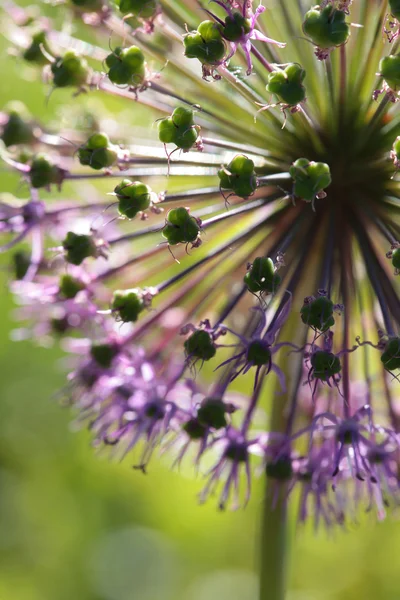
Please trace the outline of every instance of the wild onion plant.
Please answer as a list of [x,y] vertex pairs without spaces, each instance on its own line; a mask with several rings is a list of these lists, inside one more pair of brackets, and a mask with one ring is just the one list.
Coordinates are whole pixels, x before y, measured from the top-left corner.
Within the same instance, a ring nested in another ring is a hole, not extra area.
[[[14,334],[46,343],[55,338],[75,358],[62,396],[92,433],[94,445],[126,459],[145,474],[155,449],[166,455],[174,466],[189,462],[204,479],[200,502],[215,496],[220,509],[247,504],[254,474],[266,479],[260,560],[260,599],[284,598],[286,510],[292,498],[299,502],[298,520],[328,527],[345,526],[362,511],[373,511],[380,519],[399,502],[400,414],[398,403],[400,360],[400,297],[396,275],[400,273],[400,176],[400,1],[324,0],[317,7],[304,0],[271,0],[264,6],[252,0],[116,0],[67,0],[46,8],[46,17],[6,1],[1,29],[17,59],[37,70],[49,92],[48,103],[56,102],[59,88],[70,89],[69,126],[51,130],[40,115],[30,116],[20,103],[5,107],[1,116],[2,160],[19,175],[30,196],[25,201],[4,196],[0,206],[3,251],[9,251],[14,270],[12,286],[24,325]],[[78,108],[89,95],[118,96],[126,102],[126,110],[104,118],[93,112],[79,122]],[[152,108],[154,117],[144,120],[141,105]]]

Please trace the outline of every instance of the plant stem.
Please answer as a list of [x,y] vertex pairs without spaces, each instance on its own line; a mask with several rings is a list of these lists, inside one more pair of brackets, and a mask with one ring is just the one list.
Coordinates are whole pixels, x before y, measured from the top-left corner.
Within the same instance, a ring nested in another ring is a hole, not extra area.
[[280,496],[275,505],[273,496],[276,490],[276,482],[267,479],[266,491],[263,508],[261,538],[260,591],[259,600],[284,600],[286,587],[287,545],[287,525],[286,504],[284,494],[284,490],[281,490]]

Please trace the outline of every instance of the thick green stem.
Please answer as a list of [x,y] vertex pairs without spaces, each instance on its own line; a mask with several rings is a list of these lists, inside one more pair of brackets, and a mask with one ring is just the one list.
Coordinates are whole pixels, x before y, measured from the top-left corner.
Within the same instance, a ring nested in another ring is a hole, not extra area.
[[260,589],[259,600],[284,600],[285,596],[286,586],[287,548],[287,514],[285,498],[281,490],[280,496],[275,504],[276,481],[267,479],[266,491],[263,508],[261,538],[260,567]]

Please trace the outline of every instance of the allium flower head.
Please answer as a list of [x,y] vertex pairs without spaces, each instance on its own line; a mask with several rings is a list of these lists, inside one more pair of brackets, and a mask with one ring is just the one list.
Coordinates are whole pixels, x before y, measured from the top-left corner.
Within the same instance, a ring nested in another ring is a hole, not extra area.
[[[275,500],[300,489],[299,521],[343,525],[360,510],[375,507],[379,518],[399,499],[399,446],[400,300],[397,276],[400,272],[400,117],[400,3],[369,0],[325,0],[315,7],[298,0],[259,4],[250,0],[217,0],[206,5],[192,1],[72,0],[55,4],[45,19],[7,1],[1,25],[13,53],[43,76],[50,103],[57,102],[59,88],[68,89],[75,106],[83,106],[94,94],[119,97],[128,109],[103,119],[101,113],[92,115],[87,127],[50,127],[40,115],[30,116],[21,104],[4,107],[0,120],[1,158],[20,178],[28,198],[3,197],[0,204],[1,251],[15,252],[16,279],[12,287],[21,306],[16,317],[28,322],[16,337],[55,338],[76,358],[64,392],[80,423],[88,424],[96,446],[107,448],[145,472],[156,449],[177,465],[193,459],[195,470],[206,476],[200,500],[216,492],[219,507],[246,505],[257,471],[272,482]],[[272,417],[260,429],[260,407]],[[30,245],[30,254],[21,255],[19,244]]]

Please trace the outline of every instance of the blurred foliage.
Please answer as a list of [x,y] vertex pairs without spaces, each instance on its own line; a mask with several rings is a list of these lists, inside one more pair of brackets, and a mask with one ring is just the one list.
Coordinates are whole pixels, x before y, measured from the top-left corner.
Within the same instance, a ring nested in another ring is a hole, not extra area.
[[[248,509],[233,513],[220,513],[212,500],[205,506],[198,506],[196,495],[202,485],[201,477],[195,480],[184,472],[171,472],[167,460],[154,461],[147,477],[132,469],[129,458],[120,464],[96,455],[86,432],[72,432],[70,411],[60,407],[55,392],[65,384],[61,352],[56,349],[37,348],[31,342],[12,342],[9,337],[14,325],[12,319],[12,299],[8,290],[7,255],[1,261],[0,383],[0,599],[9,600],[240,600],[257,600],[257,550],[260,506],[263,498],[263,481],[256,482]],[[294,508],[290,539],[291,567],[289,600],[398,600],[400,596],[400,572],[397,555],[400,544],[400,527],[391,516],[383,523],[377,523],[372,514],[346,531],[318,532],[296,529]],[[70,91],[56,91],[46,103],[48,91],[31,70],[12,57],[7,57],[4,40],[0,40],[2,59],[0,66],[0,108],[13,99],[22,99],[36,118],[50,123],[62,115],[65,102],[74,108],[80,103],[91,108],[93,95],[101,101],[98,93],[72,100]],[[14,175],[6,174],[1,166],[1,188],[20,197],[26,196],[27,190]],[[107,109],[118,114],[127,105],[112,98],[107,104]],[[134,105],[128,116],[132,124],[145,113]]]

